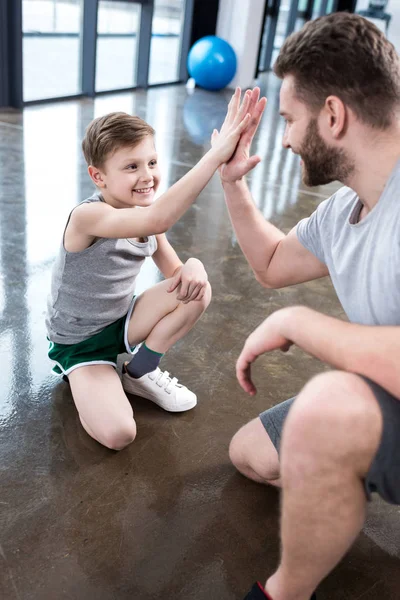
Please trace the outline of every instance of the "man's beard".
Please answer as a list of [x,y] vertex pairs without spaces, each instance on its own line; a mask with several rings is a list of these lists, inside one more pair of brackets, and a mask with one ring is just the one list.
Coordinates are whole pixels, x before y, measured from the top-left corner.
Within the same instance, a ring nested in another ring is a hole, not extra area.
[[319,133],[317,119],[311,119],[308,125],[303,143],[298,153],[299,153],[303,161],[303,181],[305,185],[312,187],[327,184],[335,181],[339,181],[345,183],[354,169],[353,162],[344,150],[331,147],[327,145]]

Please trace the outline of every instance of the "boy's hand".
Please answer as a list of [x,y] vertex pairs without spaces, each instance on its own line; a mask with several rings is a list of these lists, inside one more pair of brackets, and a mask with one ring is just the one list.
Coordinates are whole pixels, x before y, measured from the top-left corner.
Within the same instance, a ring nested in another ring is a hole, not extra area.
[[177,289],[179,285],[180,287],[176,298],[186,304],[192,301],[199,301],[204,297],[208,280],[208,276],[201,261],[195,258],[190,258],[183,266],[179,268],[172,278],[171,284],[167,291],[170,293]]
[[210,152],[216,156],[220,165],[229,160],[235,151],[241,135],[246,129],[250,122],[250,115],[248,111],[251,98],[250,94],[245,94],[241,103],[240,99],[241,88],[237,88],[228,105],[228,110],[223,124],[219,133],[212,138],[212,148]]
[[[259,99],[260,90],[257,86],[252,91],[248,90],[245,95],[242,104],[246,102],[248,115],[250,113],[250,120],[247,127],[243,132],[241,136],[235,152],[228,162],[224,164],[220,167],[220,174],[222,182],[231,183],[241,179],[262,160],[258,155],[250,156],[250,150],[251,144],[258,127],[267,102],[266,98]],[[233,120],[240,110],[240,90],[238,87],[231,101],[227,116],[220,132],[215,129],[212,135],[211,142],[213,148],[224,128],[228,120]]]
[[251,395],[255,395],[257,390],[252,381],[251,376],[251,364],[262,354],[278,349],[284,352],[288,351],[293,342],[286,338],[283,332],[288,319],[295,317],[295,312],[291,306],[277,311],[268,317],[247,339],[236,365],[236,373],[239,383],[244,390]]

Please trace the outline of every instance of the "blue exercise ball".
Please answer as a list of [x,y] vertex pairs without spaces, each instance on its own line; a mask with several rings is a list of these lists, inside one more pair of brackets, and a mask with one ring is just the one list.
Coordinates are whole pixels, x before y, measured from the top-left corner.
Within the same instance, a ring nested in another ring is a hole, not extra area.
[[229,43],[222,39],[216,36],[206,36],[197,41],[192,47],[188,56],[188,71],[191,77],[195,80],[196,84],[205,89],[215,91],[223,88],[228,85],[235,75],[237,63],[235,52]]

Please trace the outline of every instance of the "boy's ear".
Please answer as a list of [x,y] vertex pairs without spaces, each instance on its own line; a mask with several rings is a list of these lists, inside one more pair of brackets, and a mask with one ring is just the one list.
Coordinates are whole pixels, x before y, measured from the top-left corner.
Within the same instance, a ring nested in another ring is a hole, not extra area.
[[97,187],[105,188],[106,186],[104,179],[104,174],[97,168],[92,165],[91,164],[88,168],[88,172],[90,177]]

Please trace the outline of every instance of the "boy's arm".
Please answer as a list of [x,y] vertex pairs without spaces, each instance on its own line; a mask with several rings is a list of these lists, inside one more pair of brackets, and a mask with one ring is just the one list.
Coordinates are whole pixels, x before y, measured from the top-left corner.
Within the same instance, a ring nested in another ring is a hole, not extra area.
[[184,265],[163,233],[157,236],[158,249],[153,255],[153,260],[165,278],[171,278],[171,283],[168,289],[170,293],[177,289],[177,299],[185,303],[202,300],[206,292],[208,281],[208,277],[204,267],[200,260],[193,258],[188,259]]
[[[231,159],[221,167],[220,172],[226,203],[239,244],[258,281],[265,287],[278,288],[329,275],[326,266],[322,263],[300,243],[294,229],[287,235],[266,220],[254,203],[244,177],[261,159],[257,156],[250,156],[251,143],[259,125],[266,103],[266,98],[259,99],[260,89],[256,88],[252,91],[248,110],[251,116],[250,124],[241,137],[235,152]],[[240,106],[237,102],[231,108],[230,117],[231,119]],[[214,131],[212,143],[218,139],[218,132]]]
[[160,234],[156,236],[157,240],[157,250],[152,257],[156,265],[162,274],[167,279],[173,277],[179,268],[183,266],[182,262],[168,240],[165,234]]
[[[171,227],[186,211],[207,184],[219,166],[231,157],[235,149],[241,134],[248,125],[250,116],[247,112],[250,100],[250,94],[246,94],[239,109],[235,104],[235,115],[231,118],[232,100],[228,107],[227,118],[229,122],[223,125],[223,129],[213,146],[197,164],[183,177],[149,207],[143,208],[130,208],[116,209],[104,203],[85,203],[77,207],[71,215],[70,226],[79,236],[117,238],[140,237],[163,233]],[[233,98],[240,96],[240,90],[236,90]]]

